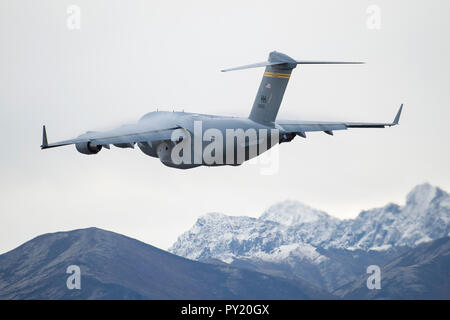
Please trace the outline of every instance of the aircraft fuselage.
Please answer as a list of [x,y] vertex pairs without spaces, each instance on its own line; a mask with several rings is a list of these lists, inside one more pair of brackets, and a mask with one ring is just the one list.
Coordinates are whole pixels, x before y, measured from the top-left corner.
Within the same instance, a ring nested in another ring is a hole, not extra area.
[[[172,128],[179,127],[180,129],[171,140],[163,140],[155,143],[139,142],[138,146],[145,155],[159,158],[166,166],[181,168],[191,168],[203,165],[209,166],[232,165],[238,165],[263,153],[284,139],[279,136],[279,128],[276,123],[262,124],[248,118],[219,116],[179,112],[169,112],[160,111],[148,113],[139,120],[139,126],[149,130],[162,130],[168,127]],[[184,156],[186,161],[179,163],[174,162],[174,147],[181,143],[185,143],[184,150],[178,153]],[[190,151],[189,156],[185,153]]]

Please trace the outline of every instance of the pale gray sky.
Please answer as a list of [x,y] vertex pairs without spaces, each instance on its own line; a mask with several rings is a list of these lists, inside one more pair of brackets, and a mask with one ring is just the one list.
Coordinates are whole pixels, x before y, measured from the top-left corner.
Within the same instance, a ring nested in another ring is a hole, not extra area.
[[[215,211],[236,215],[258,216],[271,204],[288,198],[298,200],[341,218],[353,218],[363,209],[381,206],[391,201],[402,203],[407,192],[415,185],[426,181],[450,190],[449,109],[450,1],[176,1],[44,1],[0,0],[0,127],[3,144],[0,161],[0,252],[5,252],[41,233],[95,226],[122,233],[166,249],[205,212]],[[46,123],[50,141],[74,137],[88,130],[102,129],[133,121],[155,108],[219,114],[248,116],[263,72],[262,68],[225,74],[218,71],[222,68],[262,61],[274,49],[298,59],[363,60],[368,64],[353,66],[301,66],[294,70],[279,114],[280,118],[314,120],[391,121],[401,102],[406,103],[400,126],[391,129],[353,130],[336,132],[334,137],[312,132],[306,140],[299,138],[280,147],[280,171],[272,176],[261,175],[258,166],[245,164],[240,167],[200,168],[184,171],[168,168],[137,150],[107,149],[94,156],[80,155],[73,146],[41,151],[41,126]],[[368,6],[374,4],[381,8],[381,30],[370,30],[366,25]],[[77,4],[81,10],[81,30],[67,29],[67,6]]]

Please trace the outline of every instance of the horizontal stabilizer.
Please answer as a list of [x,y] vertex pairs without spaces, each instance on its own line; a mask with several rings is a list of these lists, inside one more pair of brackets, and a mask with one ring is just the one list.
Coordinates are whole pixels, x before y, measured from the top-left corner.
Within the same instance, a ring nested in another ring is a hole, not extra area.
[[317,61],[303,60],[299,60],[295,62],[298,64],[364,64],[364,62],[358,62],[340,61]]
[[293,69],[299,64],[363,64],[364,62],[335,61],[328,61],[306,60],[295,60],[288,56],[278,52],[274,51],[269,54],[269,61],[262,62],[231,68],[220,70],[224,72],[247,69],[252,68],[272,66],[282,65],[286,65]]
[[254,68],[261,67],[269,66],[274,65],[283,64],[283,62],[274,62],[264,61],[266,62],[261,62],[253,64],[245,65],[237,67],[226,69],[221,70],[221,72],[225,72],[239,70]]

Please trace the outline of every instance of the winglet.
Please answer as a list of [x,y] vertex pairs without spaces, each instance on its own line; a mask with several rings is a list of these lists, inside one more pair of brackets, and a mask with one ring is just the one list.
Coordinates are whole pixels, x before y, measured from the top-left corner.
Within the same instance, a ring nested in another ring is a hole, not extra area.
[[403,106],[403,105],[402,103],[398,111],[392,124],[393,125],[398,125],[399,123],[400,118]]
[[43,129],[42,142],[41,149],[44,149],[48,147],[48,141],[47,137],[46,128],[44,124]]

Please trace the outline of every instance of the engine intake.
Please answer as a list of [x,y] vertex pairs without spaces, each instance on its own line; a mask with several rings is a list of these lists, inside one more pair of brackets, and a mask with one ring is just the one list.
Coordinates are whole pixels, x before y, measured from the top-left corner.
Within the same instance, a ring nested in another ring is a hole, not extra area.
[[102,149],[102,146],[100,145],[93,145],[89,142],[85,142],[83,143],[79,143],[75,144],[77,151],[83,154],[89,155],[96,154]]

